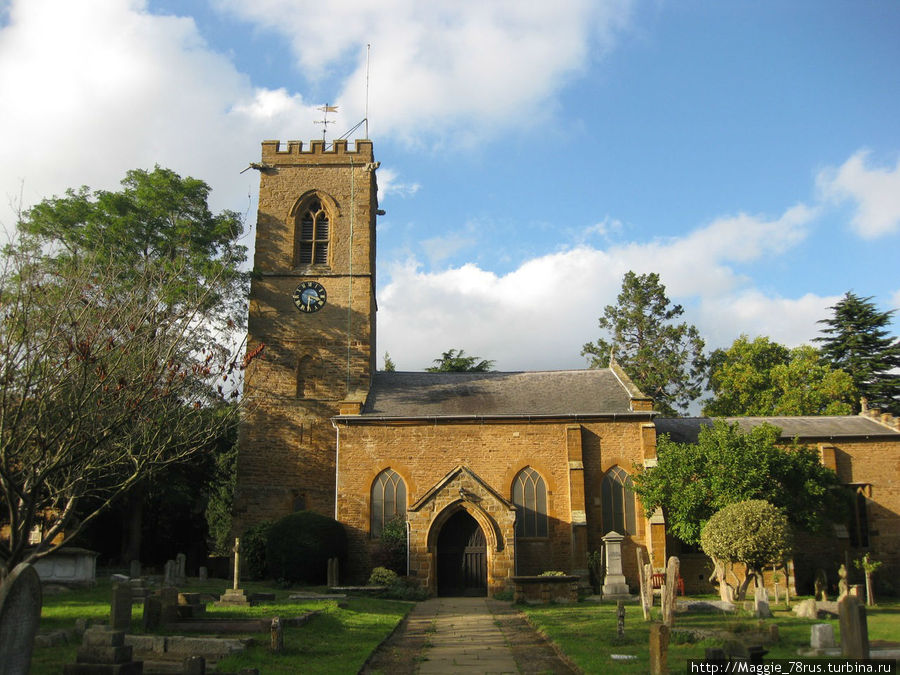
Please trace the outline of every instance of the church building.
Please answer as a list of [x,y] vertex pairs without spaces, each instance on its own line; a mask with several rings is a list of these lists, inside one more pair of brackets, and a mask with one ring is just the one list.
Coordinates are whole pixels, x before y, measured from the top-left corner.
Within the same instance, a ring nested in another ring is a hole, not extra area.
[[[624,573],[633,590],[637,583],[636,548],[644,548],[653,566],[661,569],[672,552],[689,558],[666,533],[663,513],[646,513],[631,489],[634,470],[655,465],[657,432],[688,441],[708,419],[659,420],[651,402],[613,361],[607,369],[566,371],[464,373],[376,372],[376,169],[371,140],[329,142],[262,142],[255,262],[250,301],[248,353],[263,350],[246,371],[245,390],[252,402],[241,429],[234,517],[234,531],[305,508],[336,518],[347,529],[351,552],[342,573],[345,581],[365,582],[383,526],[396,516],[405,521],[408,533],[408,573],[435,594],[492,593],[509,588],[510,577],[558,570],[587,578],[588,557],[611,532],[622,536]],[[786,439],[797,438],[819,448],[820,456],[858,496],[855,525],[843,527],[823,547],[821,555],[843,562],[843,551],[868,550],[900,573],[900,433],[896,419],[869,414],[855,418],[777,418]],[[695,553],[696,565],[682,563],[687,590],[705,589],[704,557]],[[762,423],[762,418],[746,418],[740,424]]]

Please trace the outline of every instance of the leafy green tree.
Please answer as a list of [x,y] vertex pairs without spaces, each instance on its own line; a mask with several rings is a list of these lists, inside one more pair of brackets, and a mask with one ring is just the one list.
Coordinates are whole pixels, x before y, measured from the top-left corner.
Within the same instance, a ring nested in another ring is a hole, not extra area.
[[860,395],[866,398],[869,406],[900,415],[900,374],[894,371],[900,367],[900,340],[888,331],[893,311],[879,311],[870,297],[860,297],[848,291],[836,305],[832,306],[833,317],[818,321],[825,326],[821,331],[822,335],[813,340],[820,343],[823,360],[835,368],[841,369],[850,374]]
[[[726,599],[725,586],[730,587],[736,601],[744,600],[749,585],[755,578],[760,585],[764,567],[774,565],[780,566],[790,554],[792,543],[792,535],[787,517],[777,508],[765,500],[748,500],[726,506],[712,516],[702,530],[701,545],[704,552],[713,560],[722,596]],[[737,562],[744,565],[743,578],[737,576],[734,566]],[[733,585],[728,582],[729,572],[738,582]]]
[[[209,449],[223,433],[237,422],[238,409],[225,403],[239,366],[231,354],[210,341],[197,322],[210,291],[201,287],[185,292],[178,304],[162,305],[157,299],[178,277],[177,259],[163,266],[148,266],[142,276],[125,285],[119,283],[132,269],[118,260],[88,255],[49,261],[39,251],[24,245],[6,248],[0,275],[0,421],[0,520],[9,527],[9,538],[0,543],[0,566],[8,569],[20,562],[33,562],[72,540],[110,506],[151,475],[176,463],[186,462]],[[42,541],[29,547],[29,538],[38,529]]]
[[[137,169],[127,172],[119,191],[91,190],[85,186],[66,192],[65,196],[44,200],[25,213],[18,227],[29,245],[43,248],[47,264],[78,265],[85,260],[116,260],[116,274],[106,279],[110,291],[126,293],[137,287],[148,293],[147,302],[158,302],[164,310],[175,312],[190,304],[197,321],[190,333],[197,348],[213,345],[223,351],[245,322],[248,273],[241,268],[246,261],[246,249],[241,243],[243,227],[240,215],[230,210],[215,214],[207,206],[210,189],[206,182],[157,166],[151,171]],[[123,523],[124,544],[122,550],[123,562],[140,558],[142,523],[145,503],[152,492],[143,480],[126,495],[121,514],[131,520]],[[167,285],[151,288],[142,283],[145,275],[166,274]],[[178,489],[178,481],[166,481],[164,476],[156,475],[160,485]],[[192,306],[201,297],[203,304]]]
[[678,409],[685,411],[690,403],[700,397],[706,365],[703,353],[704,343],[695,326],[675,321],[684,313],[681,305],[672,305],[656,273],[637,275],[630,270],[625,276],[616,306],[608,305],[599,320],[599,327],[607,333],[607,337],[584,345],[581,354],[589,358],[591,368],[607,367],[612,355],[640,390],[654,399],[655,407],[665,415],[676,416]]
[[477,356],[466,356],[463,350],[450,349],[442,354],[440,358],[434,360],[435,366],[426,368],[426,372],[487,372],[493,369],[494,361],[481,359]]
[[818,351],[809,346],[801,346],[791,350],[762,336],[752,340],[742,334],[728,349],[717,349],[710,355],[708,387],[714,396],[705,402],[703,414],[711,416],[833,415],[851,414],[855,393],[852,377],[840,370],[835,370],[821,361]]
[[842,522],[846,503],[841,496],[837,474],[821,465],[816,451],[795,443],[786,448],[780,447],[780,429],[768,424],[762,424],[745,433],[736,425],[717,420],[701,429],[696,443],[678,443],[664,434],[659,437],[657,446],[658,462],[656,467],[640,470],[633,477],[635,493],[639,495],[646,510],[651,513],[658,507],[662,508],[669,531],[680,540],[690,544],[699,544],[701,530],[714,513],[733,503],[755,499],[763,499],[784,510],[795,528],[814,533],[823,531],[830,522]]

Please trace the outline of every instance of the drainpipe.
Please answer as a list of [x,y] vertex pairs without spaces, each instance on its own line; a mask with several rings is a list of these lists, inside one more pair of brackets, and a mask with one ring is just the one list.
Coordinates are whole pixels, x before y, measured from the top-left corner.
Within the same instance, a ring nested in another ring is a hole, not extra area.
[[339,483],[339,459],[340,437],[340,426],[332,419],[332,424],[336,431],[336,445],[335,468],[334,513],[334,519],[338,521],[338,505]]
[[409,576],[410,566],[410,544],[411,526],[409,521],[407,518],[406,523],[407,546],[406,561],[406,575]]

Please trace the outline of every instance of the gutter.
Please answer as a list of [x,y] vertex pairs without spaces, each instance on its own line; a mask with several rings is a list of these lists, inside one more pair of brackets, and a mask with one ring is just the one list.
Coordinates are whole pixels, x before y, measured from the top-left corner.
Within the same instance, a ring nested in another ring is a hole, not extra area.
[[339,415],[331,418],[334,426],[339,423],[350,424],[366,424],[400,422],[419,422],[423,423],[456,422],[494,423],[506,421],[525,422],[540,422],[555,421],[626,420],[651,419],[658,413],[654,411],[631,411],[618,413],[558,414],[544,414],[450,415],[393,416],[389,415]]

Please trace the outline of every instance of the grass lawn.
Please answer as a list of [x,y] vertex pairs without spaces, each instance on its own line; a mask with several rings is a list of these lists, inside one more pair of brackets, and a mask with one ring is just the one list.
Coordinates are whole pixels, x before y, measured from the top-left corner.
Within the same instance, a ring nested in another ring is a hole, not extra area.
[[[295,628],[286,627],[284,631],[285,651],[277,656],[268,652],[269,632],[253,636],[258,643],[243,653],[219,662],[219,669],[236,671],[242,668],[259,668],[262,673],[332,673],[357,672],[369,655],[411,609],[413,603],[369,598],[349,598],[345,608],[339,608],[336,601],[288,602],[288,596],[297,590],[274,589],[261,583],[248,582],[242,585],[247,592],[276,592],[276,602],[245,609],[206,607],[209,617],[249,616],[270,617],[293,617],[315,609],[325,610],[304,626]],[[111,592],[110,581],[100,581],[94,589],[75,590],[44,596],[40,632],[45,633],[74,627],[76,619],[83,618],[105,622],[109,619]],[[31,675],[58,674],[66,663],[75,663],[78,644],[34,649]],[[223,580],[200,581],[192,579],[180,590],[220,595],[229,584]],[[141,606],[136,604],[133,608],[132,633],[141,633]]]
[[[617,673],[649,673],[649,624],[644,622],[639,604],[626,604],[625,637],[620,641],[617,636],[616,607],[614,603],[583,602],[571,605],[536,605],[523,607],[531,622],[549,636],[571,660],[586,673],[601,673],[613,670]],[[773,624],[778,626],[778,642],[764,645],[769,651],[765,659],[781,659],[796,658],[800,649],[809,648],[810,626],[816,623],[831,623],[835,628],[835,637],[839,640],[838,620],[821,620],[799,619],[791,611],[773,607],[774,619],[759,621],[746,612],[676,614],[674,630],[685,629],[694,631],[729,630],[733,637],[703,637],[676,632],[670,642],[668,661],[671,672],[686,672],[686,660],[704,658],[706,647],[723,647],[728,639],[746,644],[760,644],[754,634],[761,629],[765,633]],[[870,641],[884,640],[900,641],[900,602],[885,602],[874,608],[867,608]],[[636,661],[613,661],[611,654],[628,654],[638,656]],[[654,619],[659,619],[659,607],[654,607]]]

